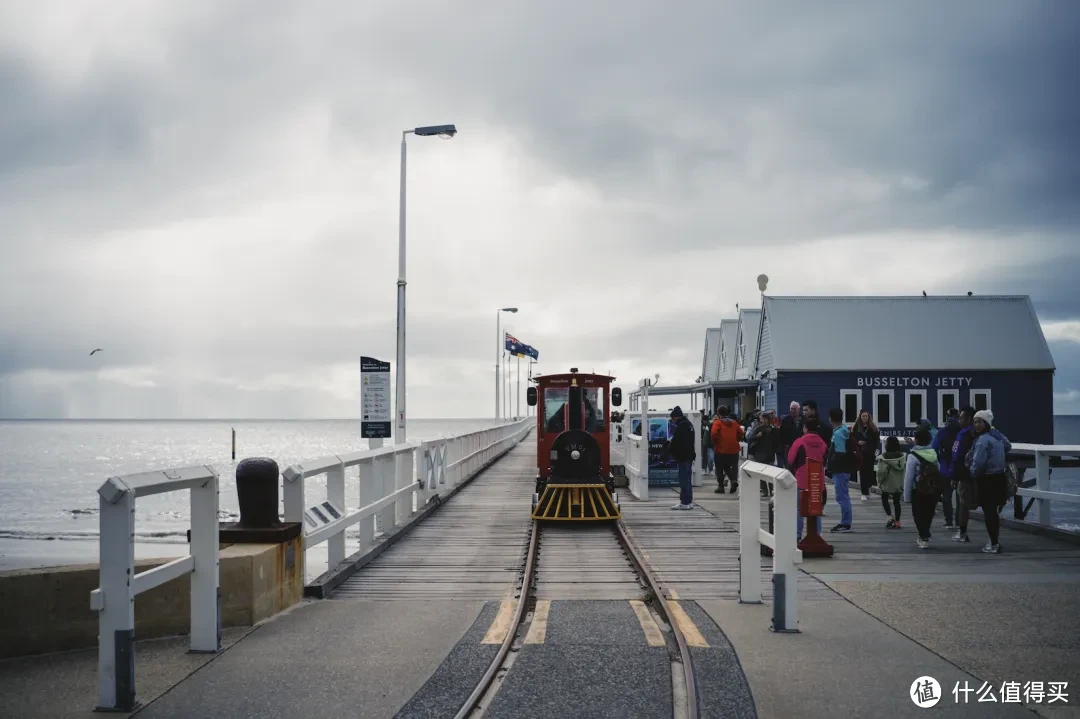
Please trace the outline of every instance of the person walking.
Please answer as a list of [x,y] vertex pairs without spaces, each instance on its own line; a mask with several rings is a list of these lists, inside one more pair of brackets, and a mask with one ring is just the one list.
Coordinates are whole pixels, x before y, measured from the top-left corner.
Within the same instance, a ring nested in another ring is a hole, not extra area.
[[[948,531],[959,529],[954,520],[959,520],[959,502],[954,503],[954,474],[952,458],[952,451],[953,445],[962,428],[959,421],[959,410],[953,408],[946,413],[946,423],[933,439],[931,445],[937,454],[939,471],[943,480],[942,504],[945,524],[944,529]],[[954,506],[956,510],[954,518]]]
[[778,437],[779,446],[778,459],[778,466],[787,467],[787,457],[790,449],[802,435],[800,424],[800,404],[793,400],[789,406],[789,413],[783,417],[780,423]]
[[970,543],[967,532],[970,509],[977,506],[978,499],[975,485],[968,468],[967,457],[974,441],[972,424],[976,410],[969,406],[961,409],[958,421],[959,430],[952,444],[950,467],[953,476],[951,484],[956,490],[957,499],[956,510],[957,534],[951,538],[953,542]]
[[[906,453],[901,450],[899,440],[895,437],[887,437],[885,451],[881,456],[877,464],[876,473],[877,484],[880,490],[883,507],[888,518],[886,525],[886,529],[901,529],[901,500],[904,487],[907,460]],[[889,508],[891,499],[893,508]]]
[[[808,418],[802,425],[803,435],[795,441],[789,449],[788,455],[785,459],[789,470],[796,475],[799,498],[799,506],[801,506],[801,495],[808,490],[808,469],[806,465],[808,459],[814,459],[822,463],[823,469],[829,446],[818,435],[817,418]],[[801,540],[803,527],[803,518],[800,514],[797,518],[797,541]],[[816,519],[818,533],[821,533],[821,518],[819,515]],[[826,501],[823,491],[822,504]]]
[[993,415],[989,410],[982,410],[975,413],[972,427],[975,438],[969,454],[969,472],[976,485],[979,504],[982,508],[989,541],[981,550],[985,553],[1001,554],[1001,547],[999,541],[1000,519],[999,514],[1007,501],[1006,468],[1006,439],[992,429]]
[[859,412],[858,418],[852,429],[852,433],[857,445],[858,467],[858,472],[862,497],[862,501],[868,501],[871,489],[875,482],[874,462],[880,448],[880,433],[868,410],[864,409]]
[[718,411],[718,416],[713,422],[710,432],[714,449],[718,487],[714,492],[723,494],[724,476],[729,481],[729,493],[736,494],[738,487],[738,462],[740,454],[740,443],[745,435],[743,427],[735,420],[729,417],[729,409],[725,406],[719,406]]
[[[747,437],[748,449],[748,454],[754,461],[772,466],[774,466],[779,448],[779,430],[773,422],[772,411],[766,410],[760,414],[760,421]],[[761,480],[760,489],[763,496],[767,497],[771,495],[770,486],[766,481]]]
[[672,506],[672,510],[688,510],[693,508],[692,485],[692,477],[693,463],[696,459],[695,438],[695,432],[691,422],[684,415],[680,407],[676,405],[671,412],[670,417],[674,424],[674,431],[669,447],[670,456],[677,462],[680,491],[680,502]]
[[915,434],[915,446],[908,455],[905,473],[904,490],[905,500],[911,502],[911,510],[918,534],[917,545],[920,549],[929,549],[931,536],[930,528],[941,492],[941,479],[937,464],[937,456],[931,445],[932,440],[929,430],[920,427]]
[[843,421],[843,409],[836,407],[829,410],[830,421],[833,427],[828,464],[832,476],[837,502],[841,509],[841,521],[829,531],[839,533],[846,533],[852,531],[852,509],[849,491],[849,485],[851,474],[855,467],[857,450],[852,435]]
[[710,430],[712,418],[710,412],[707,411],[703,413],[701,425],[701,433],[702,449],[705,460],[705,467],[704,474],[708,475],[712,475],[714,471],[715,456],[710,434]]

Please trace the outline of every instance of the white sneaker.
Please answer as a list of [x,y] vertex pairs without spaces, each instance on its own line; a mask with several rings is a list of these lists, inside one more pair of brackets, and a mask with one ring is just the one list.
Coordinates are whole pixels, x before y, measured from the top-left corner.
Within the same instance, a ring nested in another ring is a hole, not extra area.
[[930,545],[930,541],[919,538],[921,539],[917,539],[917,547],[920,549],[928,549]]
[[870,498],[869,495],[862,495],[862,501],[869,501]]
[[1000,553],[1000,544],[992,544],[988,542],[981,550],[984,553],[991,553],[995,554]]
[[683,506],[681,503],[677,503],[671,506],[672,511],[673,510],[679,510],[683,508]]

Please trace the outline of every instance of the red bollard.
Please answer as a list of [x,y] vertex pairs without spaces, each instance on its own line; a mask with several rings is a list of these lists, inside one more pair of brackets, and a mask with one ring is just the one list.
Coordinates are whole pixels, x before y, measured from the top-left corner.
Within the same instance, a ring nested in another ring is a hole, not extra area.
[[824,474],[822,462],[814,459],[807,459],[806,463],[808,482],[808,490],[800,493],[799,512],[805,521],[807,532],[806,537],[798,543],[798,547],[805,557],[831,557],[834,552],[833,546],[827,543],[819,533],[817,526],[817,518],[822,516],[824,483]]

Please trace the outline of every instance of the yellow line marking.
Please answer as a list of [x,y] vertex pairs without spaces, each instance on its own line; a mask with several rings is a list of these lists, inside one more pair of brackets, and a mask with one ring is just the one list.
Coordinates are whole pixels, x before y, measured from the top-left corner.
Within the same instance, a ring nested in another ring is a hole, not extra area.
[[677,601],[669,601],[668,606],[670,607],[673,618],[678,627],[682,632],[687,642],[690,647],[709,648],[708,644],[696,626]]
[[482,644],[501,644],[508,632],[512,621],[515,608],[515,602],[511,600],[505,600],[500,603],[499,610],[488,631],[482,641]]
[[547,621],[551,603],[550,600],[537,600],[529,630],[525,639],[525,644],[543,644],[545,640],[546,636]]
[[680,599],[678,594],[674,588],[670,588],[668,591],[669,598],[672,600],[676,600]]
[[630,600],[631,605],[645,634],[649,646],[657,647],[665,645],[665,641],[659,628],[648,609],[641,600]]

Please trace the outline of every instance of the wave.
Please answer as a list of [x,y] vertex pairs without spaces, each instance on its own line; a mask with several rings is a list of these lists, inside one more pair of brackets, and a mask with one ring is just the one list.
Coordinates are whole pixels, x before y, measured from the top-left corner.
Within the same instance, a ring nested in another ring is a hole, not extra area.
[[[95,531],[45,531],[0,529],[0,539],[51,541],[87,541],[98,540],[99,534]],[[163,531],[135,532],[136,543],[187,544],[187,529],[180,531],[167,530]]]

